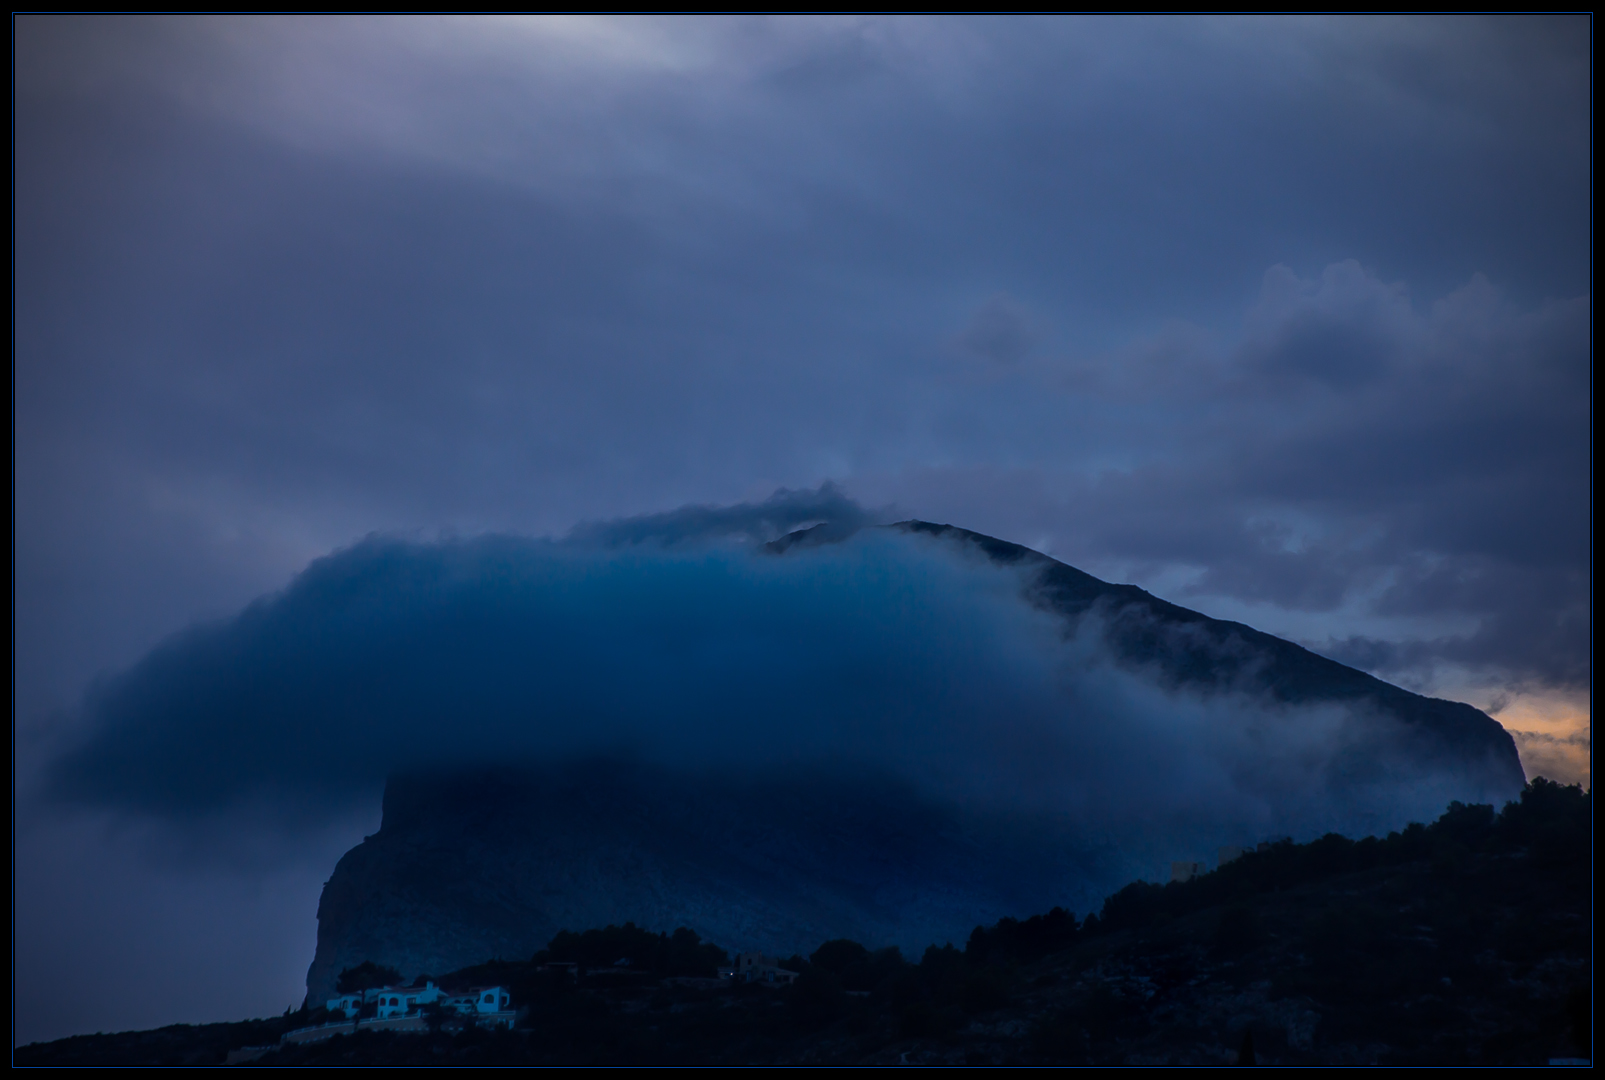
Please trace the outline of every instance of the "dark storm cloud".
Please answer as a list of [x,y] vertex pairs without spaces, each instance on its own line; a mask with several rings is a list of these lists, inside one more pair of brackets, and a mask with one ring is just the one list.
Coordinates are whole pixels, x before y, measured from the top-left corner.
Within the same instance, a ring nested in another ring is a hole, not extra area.
[[[1376,585],[1374,611],[1390,617],[1456,612],[1478,619],[1476,630],[1403,647],[1420,662],[1431,654],[1484,669],[1502,667],[1507,677],[1575,688],[1587,685],[1589,665],[1586,595],[1589,392],[1588,306],[1581,301],[1547,304],[1535,311],[1514,311],[1480,278],[1424,312],[1352,267],[1327,277],[1279,318],[1292,332],[1274,331],[1262,353],[1250,345],[1250,364],[1282,362],[1307,385],[1275,396],[1224,454],[1223,494],[1252,522],[1255,504],[1270,511],[1255,544],[1239,546],[1240,559],[1219,559],[1195,588],[1329,611],[1356,586]],[[1345,331],[1327,336],[1315,362],[1305,341],[1312,315],[1302,309],[1332,306]]]
[[18,22],[15,398],[19,703],[27,717],[66,703],[93,670],[132,662],[160,634],[259,594],[310,558],[376,528],[560,532],[575,523],[839,480],[844,490],[1142,575],[1194,571],[1181,593],[1332,615],[1330,649],[1421,682],[1439,661],[1473,667],[1484,681],[1578,687],[1586,683],[1587,323],[1588,54],[1585,19],[596,21],[27,19]]
[[[281,594],[261,599],[231,621],[190,629],[93,691],[85,705],[85,742],[55,766],[52,789],[60,799],[182,821],[227,812],[246,802],[307,808],[378,784],[392,771],[560,761],[617,753],[688,770],[842,766],[898,776],[942,800],[1073,820],[1091,838],[1116,832],[1173,847],[1200,832],[1281,829],[1300,832],[1396,826],[1452,797],[1487,798],[1480,779],[1389,747],[1387,724],[1346,706],[1286,708],[1240,695],[1207,699],[1164,693],[1105,659],[1095,622],[1070,639],[1061,623],[1025,602],[1023,579],[960,547],[900,531],[862,530],[842,542],[772,554],[762,546],[722,544],[733,521],[772,521],[778,507],[802,503],[859,510],[828,492],[783,494],[765,505],[696,510],[559,542],[500,537],[430,544],[374,539],[314,563]],[[1353,754],[1384,762],[1377,777],[1355,781]]]
[[[1075,545],[1083,513],[1043,524],[1068,555],[1189,560],[1228,594],[1320,605],[1349,590],[1344,560],[1285,558],[1272,539],[1279,511],[1337,514],[1326,528],[1363,533],[1368,509],[1420,508],[1413,532],[1477,534],[1513,490],[1475,491],[1420,463],[1469,450],[1576,506],[1575,467],[1536,470],[1505,405],[1540,415],[1539,432],[1565,443],[1577,422],[1546,423],[1543,400],[1485,397],[1476,416],[1453,390],[1457,363],[1482,387],[1475,341],[1439,360],[1453,415],[1491,437],[1447,429],[1406,352],[1396,280],[1430,302],[1483,271],[1526,313],[1586,286],[1586,20],[780,21],[490,24],[446,21],[23,20],[19,25],[18,406],[21,505],[47,504],[124,469],[117,492],[148,486],[143,514],[239,520],[243,505],[333,546],[374,527],[565,528],[575,521],[854,479],[914,475],[924,470],[1036,469],[1058,502],[1091,483],[1110,543]],[[1132,358],[1129,339],[1166,320],[1188,319],[1229,340],[1266,267],[1291,262],[1307,277],[1358,255],[1376,276],[1299,299],[1296,274],[1266,285],[1231,376],[1213,381]],[[1015,379],[1014,365],[1093,352],[1142,370],[1113,401]],[[20,538],[44,561],[92,523],[70,497]],[[1020,511],[983,495],[958,508],[967,523],[999,532]],[[1186,523],[1167,513],[1166,475],[1192,495]],[[952,344],[1006,371],[949,370]],[[1550,543],[1571,529],[1530,529],[1504,546]]]
[[[1232,597],[1286,611],[1331,614],[1324,632],[1302,634],[1313,646],[1368,669],[1429,684],[1435,667],[1458,664],[1489,684],[1586,688],[1591,666],[1587,609],[1590,384],[1589,307],[1582,299],[1518,308],[1480,277],[1428,305],[1352,262],[1333,265],[1313,280],[1274,267],[1236,339],[1182,333],[1122,350],[1093,365],[1037,365],[1010,395],[1013,439],[1034,445],[1031,465],[934,471],[899,498],[951,512],[984,489],[1032,510],[1009,523],[1019,538],[1050,537],[1057,556],[1093,566],[1113,565],[1140,578],[1168,566],[1193,566],[1195,575],[1172,588],[1178,597]],[[1045,462],[1073,460],[1081,438],[1106,459],[1101,469],[1055,470]],[[1392,640],[1345,630],[1357,614],[1395,623]]]

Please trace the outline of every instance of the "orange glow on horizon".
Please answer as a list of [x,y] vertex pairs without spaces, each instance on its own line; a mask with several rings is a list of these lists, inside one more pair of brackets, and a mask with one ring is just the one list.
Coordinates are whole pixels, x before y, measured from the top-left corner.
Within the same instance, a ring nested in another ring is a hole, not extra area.
[[1586,790],[1591,789],[1591,714],[1587,694],[1542,691],[1516,695],[1494,715],[1513,737],[1529,780],[1541,776],[1565,784],[1581,784]]

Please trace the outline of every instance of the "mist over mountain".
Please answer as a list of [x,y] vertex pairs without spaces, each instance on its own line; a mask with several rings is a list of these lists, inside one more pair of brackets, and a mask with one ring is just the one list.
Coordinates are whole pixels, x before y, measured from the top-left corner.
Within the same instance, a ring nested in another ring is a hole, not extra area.
[[[1109,584],[1020,546],[948,526],[914,522],[867,530],[826,522],[717,563],[723,576],[738,565],[764,583],[764,620],[745,607],[747,634],[762,626],[771,636],[676,641],[690,670],[642,716],[564,705],[588,721],[591,741],[550,742],[538,761],[527,730],[504,761],[413,762],[387,784],[383,827],[341,860],[320,902],[318,951],[307,978],[312,1000],[328,993],[339,970],[369,958],[413,974],[443,971],[489,956],[526,956],[563,928],[634,920],[652,926],[688,925],[719,941],[784,955],[830,936],[898,945],[917,953],[927,943],[962,939],[975,925],[1060,904],[1085,911],[1133,876],[1161,876],[1167,861],[1283,834],[1383,832],[1451,799],[1499,802],[1519,792],[1523,778],[1510,735],[1476,708],[1412,694],[1272,636],[1169,604],[1135,587]],[[646,556],[655,573],[690,573],[706,586],[707,563],[684,563],[670,545]],[[708,635],[689,596],[676,624]],[[697,596],[716,608],[732,601],[712,585]]]
[[[423,543],[376,537],[313,563],[282,593],[260,599],[235,618],[178,634],[124,674],[94,686],[84,706],[81,743],[53,765],[50,790],[59,798],[182,822],[253,802],[314,815],[320,802],[374,789],[395,771],[540,764],[610,755],[686,770],[824,765],[883,770],[931,796],[1001,809],[1064,813],[1097,827],[1138,817],[1298,828],[1374,828],[1456,797],[1508,796],[1522,780],[1510,737],[1479,710],[1408,693],[1268,635],[1169,605],[1134,587],[1110,585],[1020,546],[925,522],[860,529],[861,510],[838,514],[832,492],[789,492],[723,517],[681,511],[583,532],[562,542],[501,536]],[[765,546],[751,541],[800,519],[812,527]]]
[[998,565],[1018,566],[1027,574],[1026,599],[1064,618],[1068,634],[1078,632],[1084,619],[1098,625],[1104,644],[1123,668],[1145,672],[1166,688],[1207,695],[1235,692],[1287,706],[1349,703],[1399,727],[1382,738],[1402,738],[1425,758],[1461,757],[1470,775],[1485,769],[1491,785],[1522,783],[1511,737],[1485,713],[1467,704],[1424,697],[1240,623],[1214,619],[1160,599],[1135,586],[1110,584],[1025,547],[950,526],[908,521],[898,527],[914,533],[948,537],[978,549]]
[[313,563],[286,588],[226,620],[180,634],[87,697],[80,744],[55,762],[48,787],[53,798],[187,827],[230,820],[293,831],[385,785],[383,827],[342,858],[323,891],[309,991],[317,1000],[342,968],[369,959],[414,975],[533,952],[558,930],[632,920],[659,928],[686,925],[723,944],[785,954],[835,936],[905,947],[963,938],[974,925],[1063,905],[1087,911],[1129,879],[1162,875],[1170,860],[1273,837],[1384,833],[1456,800],[1499,803],[1518,794],[1524,779],[1511,736],[1475,707],[1418,696],[1278,638],[1175,606],[1133,586],[1107,583],[1025,547],[949,526],[911,520],[887,526],[828,486],[741,507],[687,509],[579,529],[562,541],[495,536],[427,543],[377,536]]

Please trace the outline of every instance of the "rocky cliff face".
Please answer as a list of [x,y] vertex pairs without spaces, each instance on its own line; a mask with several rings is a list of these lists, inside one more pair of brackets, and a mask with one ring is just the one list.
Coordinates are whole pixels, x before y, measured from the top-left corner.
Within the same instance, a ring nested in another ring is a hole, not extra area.
[[340,970],[374,958],[409,975],[441,972],[493,957],[526,959],[559,931],[632,921],[656,930],[688,925],[723,946],[786,956],[834,937],[899,944],[916,955],[931,941],[963,941],[973,927],[1009,912],[1043,910],[1110,876],[1097,853],[1007,818],[968,814],[927,801],[888,777],[820,772],[738,776],[679,773],[618,761],[590,761],[575,765],[445,777],[396,777],[387,785],[382,828],[340,859],[320,901],[318,950],[307,980],[312,1001],[327,997]]
[[[1085,912],[1131,875],[1133,838],[1093,838],[1048,815],[1023,821],[939,804],[886,776],[826,770],[760,774],[678,773],[633,762],[592,761],[471,775],[395,777],[387,787],[382,828],[341,859],[320,900],[317,954],[307,976],[310,1000],[327,998],[340,969],[371,959],[411,975],[446,971],[494,957],[526,958],[558,932],[632,920],[655,930],[687,925],[725,947],[786,955],[834,937],[899,945],[916,955],[928,942],[962,941],[975,925],[1064,905]],[[911,522],[898,526],[1018,569],[1031,602],[1062,617],[1067,634],[1093,627],[1119,664],[1168,689],[1199,695],[1242,694],[1291,706],[1328,703],[1363,711],[1380,725],[1390,754],[1452,779],[1453,796],[1472,801],[1512,797],[1524,782],[1514,743],[1497,722],[1472,707],[1415,695],[1275,637],[1166,603],[1135,587],[1109,584],[1025,548],[948,526]],[[775,554],[841,538],[827,527],[770,545]],[[1363,748],[1351,771],[1366,773]]]

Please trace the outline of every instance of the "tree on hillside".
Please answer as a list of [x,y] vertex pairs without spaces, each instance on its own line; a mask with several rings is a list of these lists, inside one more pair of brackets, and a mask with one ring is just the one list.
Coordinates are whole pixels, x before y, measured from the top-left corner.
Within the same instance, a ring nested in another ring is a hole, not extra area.
[[349,994],[399,983],[401,979],[400,973],[394,968],[380,966],[371,961],[365,961],[355,967],[341,970],[336,982],[336,989],[338,994]]

